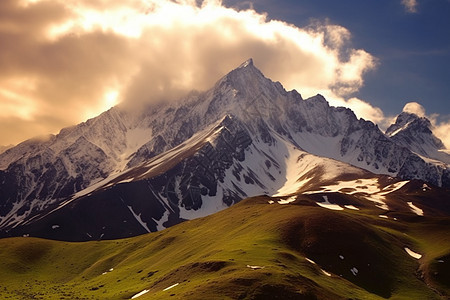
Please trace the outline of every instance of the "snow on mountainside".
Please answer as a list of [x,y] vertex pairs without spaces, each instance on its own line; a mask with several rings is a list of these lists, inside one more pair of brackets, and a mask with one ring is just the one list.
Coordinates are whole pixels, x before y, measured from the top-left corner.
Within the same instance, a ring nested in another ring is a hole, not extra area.
[[[385,135],[373,123],[357,118],[350,109],[330,106],[321,95],[304,100],[296,91],[286,91],[281,84],[267,79],[249,60],[218,81],[212,89],[202,93],[192,93],[179,101],[150,106],[139,114],[115,107],[95,118],[75,126],[63,129],[58,135],[43,139],[26,141],[0,155],[0,229],[8,230],[48,219],[67,223],[70,218],[89,220],[83,237],[105,235],[111,238],[158,230],[184,220],[213,213],[247,197],[261,194],[282,195],[315,187],[315,181],[335,178],[337,170],[367,178],[371,172],[409,179],[420,179],[438,186],[450,186],[450,172],[447,164],[430,160],[416,154]],[[99,231],[98,226],[112,228],[110,232]],[[104,210],[105,219],[99,216],[99,209]],[[100,219],[109,226],[99,225]]]
[[444,152],[445,148],[441,140],[439,139],[433,134],[431,122],[426,117],[420,117],[415,114],[406,112],[402,112],[397,118],[395,123],[390,126],[386,131],[386,135],[392,139],[397,144],[407,148],[421,156],[444,162],[449,165],[450,161],[450,154]]

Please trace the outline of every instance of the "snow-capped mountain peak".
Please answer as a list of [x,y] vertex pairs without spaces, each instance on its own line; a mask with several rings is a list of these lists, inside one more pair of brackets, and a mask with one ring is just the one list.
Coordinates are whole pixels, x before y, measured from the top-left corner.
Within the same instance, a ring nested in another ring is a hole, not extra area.
[[386,135],[397,144],[409,149],[422,157],[440,161],[446,163],[450,163],[450,155],[443,151],[445,147],[441,140],[433,134],[433,127],[429,119],[425,117],[421,117],[413,113],[407,112],[402,112],[396,119],[395,123],[390,126],[386,131]]
[[386,131],[385,134],[390,137],[391,137],[395,135],[402,130],[406,129],[411,123],[420,118],[420,117],[415,114],[406,112],[402,112],[401,114],[397,116],[395,123],[390,125]]
[[254,59],[250,58],[247,60],[238,67],[238,69],[243,68],[250,67],[254,67],[253,60]]
[[385,132],[387,136],[392,137],[402,131],[406,130],[412,126],[414,130],[430,134],[432,133],[431,128],[432,127],[431,123],[428,119],[424,117],[420,117],[414,113],[406,112],[402,112],[396,119],[395,123],[390,126]]

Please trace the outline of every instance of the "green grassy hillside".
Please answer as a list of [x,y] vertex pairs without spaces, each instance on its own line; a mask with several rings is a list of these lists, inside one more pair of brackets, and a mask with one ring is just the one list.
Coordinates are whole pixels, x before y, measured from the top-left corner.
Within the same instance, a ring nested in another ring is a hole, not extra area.
[[[203,218],[185,222],[160,232],[121,240],[75,243],[62,242],[30,238],[9,238],[0,240],[0,299],[127,299],[144,290],[149,291],[136,299],[405,299],[446,299],[450,293],[449,271],[450,255],[450,222],[448,218],[429,218],[405,214],[383,219],[378,216],[380,211],[373,209],[333,211],[309,203],[281,205],[276,203],[268,204],[269,197],[257,197],[248,199],[222,212]],[[418,261],[406,253],[405,246],[423,255]]]

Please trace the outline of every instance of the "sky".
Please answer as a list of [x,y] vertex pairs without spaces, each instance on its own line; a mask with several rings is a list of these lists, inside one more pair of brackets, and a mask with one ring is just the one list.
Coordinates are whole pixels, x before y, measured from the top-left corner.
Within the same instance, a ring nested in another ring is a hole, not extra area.
[[350,0],[258,0],[252,1],[218,0],[0,0],[0,145],[16,144],[31,137],[58,133],[61,128],[79,123],[95,116],[115,105],[136,108],[146,104],[177,99],[193,89],[206,90],[218,79],[249,58],[253,58],[256,66],[268,77],[283,84],[287,90],[296,89],[305,98],[318,94],[323,94],[332,105],[349,107],[360,117],[371,120],[384,130],[406,106],[407,110],[429,118],[435,127],[436,133],[450,149],[450,0],[382,0],[372,1]]

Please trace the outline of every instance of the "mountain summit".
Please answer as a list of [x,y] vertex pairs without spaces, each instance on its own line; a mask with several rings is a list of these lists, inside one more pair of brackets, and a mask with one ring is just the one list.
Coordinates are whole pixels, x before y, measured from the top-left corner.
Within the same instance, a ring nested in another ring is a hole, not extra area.
[[[357,118],[350,109],[330,106],[323,96],[319,95],[304,100],[297,91],[286,91],[279,82],[274,82],[264,76],[249,59],[219,80],[210,90],[200,93],[192,93],[181,100],[152,106],[137,114],[115,107],[94,118],[75,126],[63,129],[60,133],[45,140],[28,140],[0,154],[0,230],[4,236],[27,234],[70,240],[80,240],[124,237],[162,229],[185,220],[212,214],[250,196],[265,195],[282,197],[320,187],[319,183],[334,182],[347,178],[365,178],[398,177],[405,180],[418,179],[436,186],[450,187],[450,170],[445,161],[430,160],[414,150],[406,147],[392,134],[385,135],[373,123]],[[388,193],[395,188],[382,191],[387,185],[376,183],[378,193]],[[409,122],[399,121],[397,128],[402,129]],[[378,203],[380,209],[389,209],[389,205]]]
[[419,116],[413,113],[406,112],[402,112],[397,118],[394,124],[391,125],[386,131],[386,135],[392,139],[397,144],[407,148],[416,153],[424,157],[441,161],[448,164],[450,163],[450,155],[443,151],[445,147],[441,140],[434,135],[432,131],[432,124],[427,118]]

